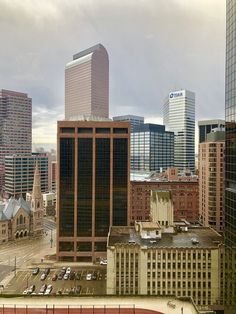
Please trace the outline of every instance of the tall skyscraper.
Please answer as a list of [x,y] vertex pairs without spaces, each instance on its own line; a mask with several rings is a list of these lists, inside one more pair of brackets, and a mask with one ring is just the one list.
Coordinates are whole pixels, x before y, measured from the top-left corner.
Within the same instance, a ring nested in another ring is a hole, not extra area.
[[187,168],[194,172],[195,168],[195,94],[187,90],[181,90],[179,91],[170,92],[169,96],[164,105],[164,111],[163,109],[164,117],[163,122],[167,130],[175,133],[175,137],[174,160],[175,165],[182,173]]
[[210,226],[218,232],[223,233],[223,187],[224,183],[223,179],[224,169],[224,158],[225,136],[225,131],[215,131],[207,135],[206,141],[199,144],[199,158],[198,156],[199,166],[198,168],[199,172],[199,209],[200,217],[204,226]]
[[31,154],[32,140],[32,100],[27,94],[13,91],[5,90],[0,90],[0,190],[4,187],[5,160],[5,156],[15,154]]
[[124,115],[122,116],[117,116],[113,117],[113,121],[125,121],[130,122],[131,128],[131,133],[132,133],[135,127],[144,124],[144,117],[133,115]]
[[57,205],[57,260],[63,260],[85,262],[93,262],[101,258],[106,256],[107,239],[109,227],[113,225],[118,226],[124,226],[129,224],[129,170],[130,125],[126,122],[100,121],[60,121],[58,124],[58,132],[57,139],[58,143],[57,160],[58,164],[57,189],[58,194]]
[[233,310],[229,309],[228,313],[236,313],[236,278],[235,274],[236,262],[236,96],[236,53],[235,49],[236,41],[236,0],[227,0],[226,4],[226,56],[225,99],[225,113],[226,131],[225,154],[225,233],[226,258],[225,271],[225,286],[226,296],[225,303],[233,308]]
[[68,120],[72,117],[81,116],[95,116],[108,118],[109,114],[109,61],[106,49],[100,44],[99,44],[74,55],[73,57],[73,61],[67,63],[65,70],[65,119]]
[[211,133],[213,129],[220,129],[224,130],[225,126],[225,121],[221,119],[216,119],[214,120],[204,120],[198,121],[199,135],[199,143],[205,142],[207,137],[207,134]]
[[174,163],[174,133],[165,131],[165,126],[161,125],[153,124],[141,124],[138,126],[134,127],[133,131],[131,134],[131,170],[136,171],[155,171],[160,172],[167,169],[169,167],[173,167]]

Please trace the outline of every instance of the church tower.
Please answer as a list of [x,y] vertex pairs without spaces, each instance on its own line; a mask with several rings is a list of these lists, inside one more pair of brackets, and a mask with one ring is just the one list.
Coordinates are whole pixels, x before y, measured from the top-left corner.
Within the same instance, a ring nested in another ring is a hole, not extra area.
[[33,190],[29,200],[30,200],[31,205],[32,219],[32,230],[33,235],[41,235],[43,232],[43,199],[41,191],[40,173],[39,172],[38,159],[36,162],[34,177]]

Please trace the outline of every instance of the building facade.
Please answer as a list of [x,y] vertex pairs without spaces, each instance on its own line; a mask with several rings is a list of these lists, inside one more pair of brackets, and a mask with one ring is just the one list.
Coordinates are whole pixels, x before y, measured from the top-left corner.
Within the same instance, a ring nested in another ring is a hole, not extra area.
[[65,70],[65,119],[67,120],[76,116],[95,116],[108,118],[109,114],[109,61],[106,49],[100,44],[99,44],[74,55],[73,57],[73,61],[67,63]]
[[5,157],[5,184],[4,191],[10,196],[15,196],[17,197],[21,195],[25,196],[27,192],[32,191],[34,179],[34,172],[37,160],[39,164],[39,168],[41,179],[41,192],[48,192],[50,184],[49,180],[50,180],[49,174],[50,170],[50,163],[48,154],[44,153],[34,153],[29,155],[17,155],[17,154]]
[[32,140],[32,100],[27,94],[13,91],[5,90],[0,90],[0,191],[3,188],[5,179],[5,156],[16,154],[31,154]]
[[180,172],[184,172],[186,169],[190,169],[193,173],[195,170],[195,94],[187,90],[182,90],[178,91],[170,92],[169,96],[164,105],[163,116],[164,117],[163,122],[167,130],[175,133],[174,160],[174,166],[178,168]]
[[211,309],[220,304],[220,285],[222,242],[221,236],[212,229],[205,227],[185,227],[181,230],[174,228],[172,232],[164,232],[160,224],[152,222],[136,222],[135,226],[131,227],[111,227],[108,238],[107,259],[107,294],[128,295],[132,294],[186,297],[191,297],[197,306],[207,309]]
[[48,193],[44,193],[42,194],[43,200],[43,204],[44,216],[49,216],[54,217],[56,214],[56,194],[54,192],[50,192]]
[[155,171],[159,172],[173,166],[174,162],[174,132],[168,132],[165,130],[165,126],[161,125],[153,124],[141,124],[134,128],[131,134],[131,171]]
[[224,202],[223,198],[224,178],[224,166],[225,132],[219,131],[220,132],[209,133],[207,136],[206,141],[199,144],[199,168],[198,166],[199,173],[199,208],[200,218],[204,226],[210,226],[218,232],[223,233],[224,226],[223,225],[223,206]]
[[179,220],[184,219],[190,222],[194,222],[198,221],[199,217],[199,187],[197,179],[186,178],[186,179],[182,181],[178,180],[174,181],[160,180],[131,181],[130,186],[130,221],[132,225],[137,220],[142,221],[150,219],[151,197],[151,190],[159,190],[170,191],[173,203],[174,217],[175,221]]
[[60,121],[58,124],[58,154],[57,192],[58,197],[57,202],[57,260],[63,260],[85,262],[92,262],[106,256],[107,237],[110,225],[124,226],[129,224],[129,167],[130,127],[129,123],[125,122],[70,121]]
[[130,122],[131,128],[131,133],[133,132],[134,128],[143,124],[144,124],[144,117],[133,115],[125,115],[121,116],[117,116],[113,117],[113,121],[121,121],[126,122],[124,121]]
[[221,119],[216,119],[214,120],[206,120],[198,121],[199,139],[199,143],[205,142],[207,139],[207,134],[211,133],[213,129],[219,129],[223,131],[225,127],[225,121]]
[[55,192],[56,192],[57,188],[56,190],[56,181],[57,167],[57,163],[56,161],[52,161],[51,164],[51,187],[50,191]]
[[226,124],[225,149],[225,192],[224,196],[225,200],[225,209],[224,213],[225,227],[224,231],[225,237],[226,254],[225,255],[226,259],[225,268],[225,302],[227,306],[231,307],[227,313],[232,313],[236,312],[236,278],[235,274],[236,262],[236,147],[236,80],[235,76],[236,70],[235,66],[236,58],[236,53],[234,48],[236,43],[235,33],[236,31],[236,0],[226,0],[226,59],[225,82],[225,120]]

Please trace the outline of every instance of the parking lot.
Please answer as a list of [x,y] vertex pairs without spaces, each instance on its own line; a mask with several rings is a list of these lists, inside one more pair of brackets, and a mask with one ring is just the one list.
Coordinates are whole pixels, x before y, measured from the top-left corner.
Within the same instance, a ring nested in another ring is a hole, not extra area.
[[[16,275],[5,288],[3,292],[5,294],[22,294],[28,288],[33,285],[35,285],[35,289],[33,294],[39,294],[40,289],[43,284],[52,285],[51,295],[60,294],[65,295],[69,294],[84,295],[102,295],[106,294],[106,268],[101,266],[93,266],[89,267],[72,267],[71,271],[77,275],[73,279],[71,278],[52,281],[53,276],[61,274],[62,268],[54,269],[50,269],[50,273],[48,275],[45,280],[41,280],[41,277],[45,270],[46,269],[41,269],[37,275],[32,275],[32,270],[24,271],[18,271]],[[86,280],[86,278],[91,278],[90,280]]]

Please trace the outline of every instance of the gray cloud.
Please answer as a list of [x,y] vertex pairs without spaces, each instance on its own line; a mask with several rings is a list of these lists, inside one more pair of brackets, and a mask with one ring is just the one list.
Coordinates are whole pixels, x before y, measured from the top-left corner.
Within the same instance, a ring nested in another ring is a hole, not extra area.
[[225,3],[220,0],[129,0],[124,1],[112,0],[72,0],[68,1],[56,0],[31,1],[27,0],[0,0],[0,88],[4,88],[28,92],[33,99],[34,120],[34,141],[56,141],[55,134],[48,136],[47,125],[54,125],[53,130],[55,130],[56,120],[63,117],[64,107],[64,66],[71,59],[73,54],[99,42],[103,43],[108,51],[110,59],[110,114],[137,114],[155,118],[162,117],[162,103],[170,90],[186,88],[196,92],[196,107],[197,119],[224,117],[224,65],[225,43]]

